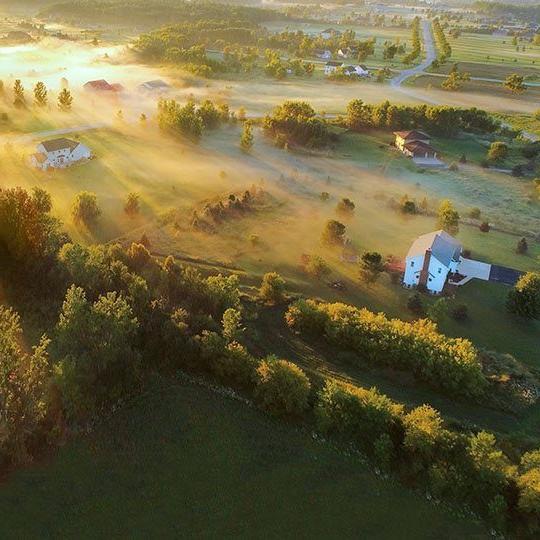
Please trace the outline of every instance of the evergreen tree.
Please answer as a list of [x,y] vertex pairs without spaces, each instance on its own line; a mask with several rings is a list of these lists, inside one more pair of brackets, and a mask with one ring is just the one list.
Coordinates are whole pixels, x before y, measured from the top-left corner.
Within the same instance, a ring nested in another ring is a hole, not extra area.
[[65,87],[58,96],[58,106],[61,111],[67,112],[71,110],[73,101],[73,98],[70,91]]
[[47,88],[43,82],[39,81],[34,88],[34,102],[36,106],[40,107],[44,107],[48,104]]
[[244,152],[249,152],[254,144],[254,140],[252,130],[252,123],[249,121],[245,121],[243,126],[243,130],[240,141],[240,146]]
[[14,84],[13,90],[14,98],[13,105],[17,108],[25,108],[26,104],[24,93],[24,88],[22,84],[20,79],[17,79]]

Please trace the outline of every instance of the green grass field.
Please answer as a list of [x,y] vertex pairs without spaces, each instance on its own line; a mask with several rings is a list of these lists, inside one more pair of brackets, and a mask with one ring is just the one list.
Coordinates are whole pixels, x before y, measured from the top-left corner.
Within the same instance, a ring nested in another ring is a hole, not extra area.
[[192,385],[180,383],[169,387],[160,387],[119,412],[90,435],[70,442],[48,461],[17,472],[0,489],[0,533],[3,539],[34,538],[266,538],[426,538],[486,538],[487,532],[471,518],[462,518],[389,481],[380,480],[355,457],[347,456],[292,426],[276,422],[241,403]]
[[[487,68],[492,69],[493,76],[497,75],[499,66],[504,69],[509,68],[519,72],[520,69],[537,69],[540,75],[540,46],[535,46],[528,42],[519,41],[519,51],[516,50],[516,46],[512,45],[512,36],[498,36],[464,33],[456,39],[447,37],[452,48],[452,55],[450,60],[454,62],[466,62],[470,65],[477,64],[482,73],[486,73]],[[473,70],[471,75],[477,75]],[[521,50],[525,46],[525,51]]]

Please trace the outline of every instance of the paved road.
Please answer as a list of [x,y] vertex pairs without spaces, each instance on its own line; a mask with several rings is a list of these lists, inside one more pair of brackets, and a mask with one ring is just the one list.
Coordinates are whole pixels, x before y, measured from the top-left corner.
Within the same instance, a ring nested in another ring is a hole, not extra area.
[[437,56],[436,49],[431,29],[431,23],[427,20],[422,20],[423,39],[426,56],[425,60],[421,63],[413,68],[405,70],[391,80],[390,85],[396,88],[400,87],[404,81],[413,76],[421,73],[430,66]]
[[[431,28],[431,23],[426,20],[422,20],[423,38],[426,54],[426,59],[416,67],[403,71],[390,81],[390,85],[397,90],[404,94],[432,105],[440,105],[443,103],[438,99],[424,95],[420,96],[414,88],[406,88],[401,84],[414,75],[424,74],[424,70],[431,66],[431,64],[437,57],[436,47],[434,41]],[[533,142],[539,140],[538,136],[532,133],[521,131],[522,137]],[[481,78],[471,78],[474,80],[479,80],[495,82],[503,82],[495,79]],[[431,75],[442,77],[446,77],[445,75],[428,73]],[[502,125],[512,129],[511,125],[503,122]],[[536,83],[528,84],[531,86],[536,86]]]

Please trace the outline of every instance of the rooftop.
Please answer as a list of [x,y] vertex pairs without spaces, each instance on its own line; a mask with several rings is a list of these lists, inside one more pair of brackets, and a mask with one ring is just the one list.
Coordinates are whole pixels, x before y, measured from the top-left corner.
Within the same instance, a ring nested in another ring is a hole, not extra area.
[[412,141],[415,140],[421,140],[430,139],[430,136],[424,132],[417,130],[408,130],[406,131],[400,131],[394,132],[394,136],[395,135],[403,139]]
[[56,139],[48,140],[41,143],[47,152],[49,152],[66,149],[72,150],[80,144],[78,142],[65,138],[58,138]]
[[425,234],[417,238],[413,243],[407,254],[407,258],[415,257],[421,255],[425,255],[426,251],[430,250],[433,256],[444,265],[448,267],[452,260],[458,261],[462,250],[461,244],[454,238],[443,230],[440,230]]

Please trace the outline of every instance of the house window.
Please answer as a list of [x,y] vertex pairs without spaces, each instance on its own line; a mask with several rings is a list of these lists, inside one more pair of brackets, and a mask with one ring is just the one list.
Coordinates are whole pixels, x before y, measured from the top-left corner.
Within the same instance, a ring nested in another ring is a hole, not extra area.
[[433,281],[432,280],[431,276],[429,279],[429,282]]
[[441,275],[442,270],[440,267],[438,270],[439,275],[440,273]]
[[414,261],[411,261],[410,266],[413,267],[414,267]]

